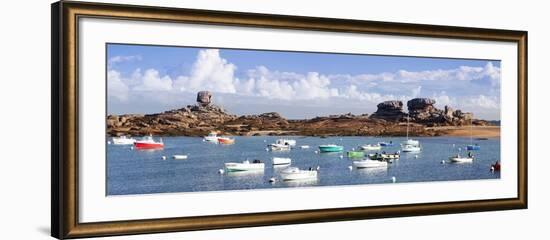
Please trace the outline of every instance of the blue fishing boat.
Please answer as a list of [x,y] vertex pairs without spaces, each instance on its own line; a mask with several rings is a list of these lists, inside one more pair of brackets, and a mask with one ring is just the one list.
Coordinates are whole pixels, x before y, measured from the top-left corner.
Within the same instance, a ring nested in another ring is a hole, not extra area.
[[378,144],[383,147],[386,147],[393,146],[393,142],[391,141],[387,142],[379,142]]
[[339,152],[343,151],[343,146],[341,146],[333,144],[329,144],[327,145],[320,145],[319,148],[320,152]]
[[469,144],[471,145],[467,145],[467,150],[480,150],[480,146],[477,144]]

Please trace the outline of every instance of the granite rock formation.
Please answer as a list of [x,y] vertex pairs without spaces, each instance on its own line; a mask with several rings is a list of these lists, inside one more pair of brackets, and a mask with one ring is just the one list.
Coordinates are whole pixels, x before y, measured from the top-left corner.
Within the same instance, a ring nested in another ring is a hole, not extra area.
[[392,100],[394,101],[385,101],[377,105],[377,110],[373,115],[372,113],[371,118],[376,119],[381,119],[391,121],[399,121],[406,117],[406,113],[404,112],[403,111],[403,104],[402,102],[397,100]]
[[[357,115],[350,113],[317,117],[309,119],[289,120],[275,112],[271,112],[254,115],[235,116],[227,112],[222,108],[212,103],[212,96],[210,92],[203,91],[197,94],[197,104],[177,109],[154,114],[139,114],[109,115],[106,120],[107,128],[107,134],[111,136],[120,135],[128,135],[137,136],[151,134],[160,135],[203,136],[213,131],[229,135],[288,135],[321,136],[346,135],[351,136],[379,135],[390,136],[401,136],[405,134],[407,123],[407,114],[403,110],[403,101],[386,101],[378,104],[376,112],[370,116],[366,114]],[[416,98],[407,102],[407,107],[410,114],[410,134],[420,136],[432,136],[441,134],[428,127],[447,126],[459,126],[471,124],[478,125],[489,125],[488,121],[472,119],[472,114],[453,109],[448,106],[440,110],[434,106],[435,100],[427,98]]]

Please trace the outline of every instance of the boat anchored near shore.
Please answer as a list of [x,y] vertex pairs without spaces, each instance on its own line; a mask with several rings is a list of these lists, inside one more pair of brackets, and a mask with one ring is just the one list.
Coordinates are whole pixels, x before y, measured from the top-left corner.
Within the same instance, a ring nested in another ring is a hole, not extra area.
[[125,136],[120,136],[118,137],[113,137],[112,140],[113,144],[116,145],[131,145],[135,143],[137,141],[133,138],[132,138]]
[[248,160],[246,160],[241,163],[235,162],[233,162],[225,163],[225,168],[226,168],[228,172],[247,171],[263,171],[265,166],[265,164],[259,160],[255,160],[251,162]]
[[311,168],[307,170],[302,170],[296,167],[290,167],[281,171],[281,178],[285,181],[309,180],[315,179],[317,179],[318,171]]
[[342,152],[343,150],[343,146],[332,144],[328,144],[324,145],[320,145],[319,148],[320,152]]
[[135,141],[134,143],[134,147],[137,149],[160,149],[164,148],[164,144],[161,138],[158,142],[153,139],[152,135],[150,135],[148,136],[143,137],[143,139]]

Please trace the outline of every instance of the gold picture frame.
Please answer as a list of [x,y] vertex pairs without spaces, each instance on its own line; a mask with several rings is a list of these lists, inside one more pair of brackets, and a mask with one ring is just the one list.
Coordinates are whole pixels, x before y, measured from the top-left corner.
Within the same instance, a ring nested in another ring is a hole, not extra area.
[[[51,232],[52,236],[61,239],[100,236],[229,228],[364,219],[483,211],[515,209],[527,208],[527,32],[519,31],[412,24],[291,16],[167,8],[92,3],[63,1],[52,4],[52,130],[52,149]],[[78,85],[78,20],[83,16],[87,17],[147,21],[246,26],[279,29],[288,29],[311,30],[329,32],[343,32],[440,38],[480,40],[510,42],[517,44],[518,129],[517,184],[518,197],[506,199],[483,200],[380,206],[342,208],[225,215],[120,221],[111,221],[88,223],[80,223],[78,193],[79,169],[78,161],[79,145],[79,124]]]

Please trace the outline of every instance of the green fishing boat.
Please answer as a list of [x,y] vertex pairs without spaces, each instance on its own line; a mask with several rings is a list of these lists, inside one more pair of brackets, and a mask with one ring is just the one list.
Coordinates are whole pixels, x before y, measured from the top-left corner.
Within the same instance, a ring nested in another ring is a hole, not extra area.
[[363,151],[348,151],[347,153],[347,157],[350,158],[363,158],[365,154]]
[[343,151],[343,146],[341,146],[333,144],[329,144],[327,145],[320,145],[319,148],[320,152],[339,152]]

